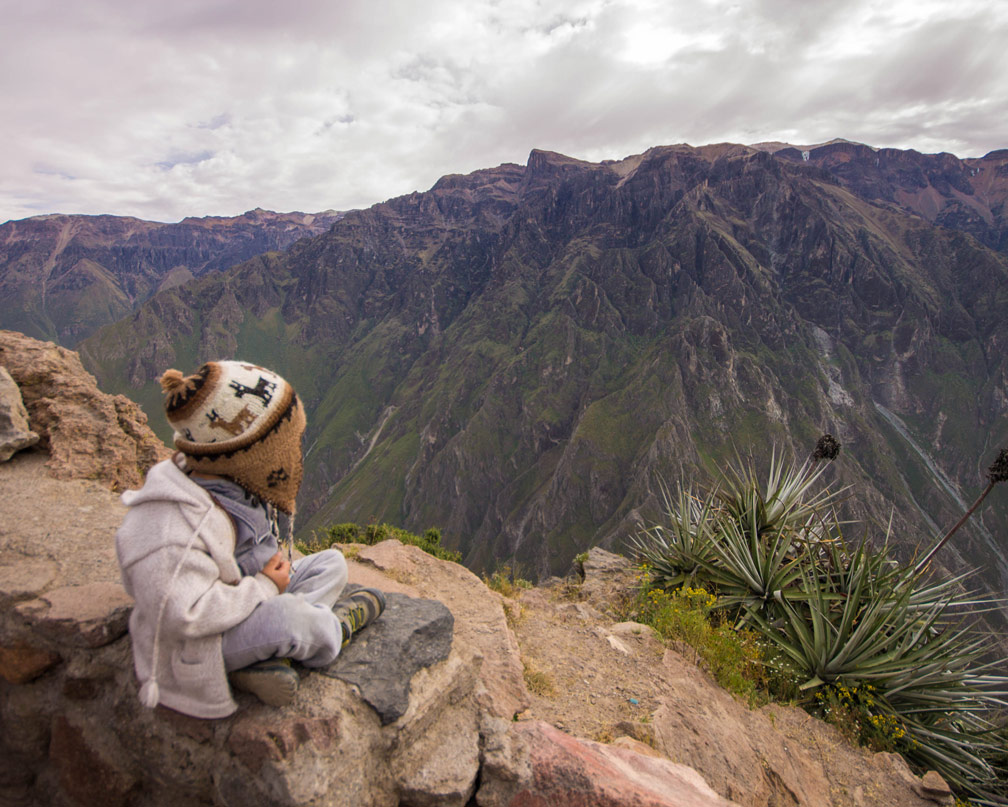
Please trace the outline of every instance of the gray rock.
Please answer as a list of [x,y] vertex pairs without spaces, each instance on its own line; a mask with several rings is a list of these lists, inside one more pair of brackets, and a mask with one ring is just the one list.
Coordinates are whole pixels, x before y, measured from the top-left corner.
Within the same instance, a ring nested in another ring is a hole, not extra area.
[[631,561],[624,557],[596,547],[589,549],[587,558],[582,563],[584,578],[580,593],[593,607],[603,611],[610,610],[613,603],[618,603],[632,598],[635,594],[638,586],[637,571]]
[[23,402],[19,387],[4,367],[0,367],[0,462],[8,460],[14,453],[37,443],[41,437],[29,428],[28,414]]
[[587,558],[582,563],[586,581],[596,577],[605,578],[633,571],[633,565],[627,558],[597,547],[592,547],[588,552]]
[[356,686],[362,699],[376,710],[383,726],[394,722],[406,712],[409,704],[410,682],[417,671],[447,658],[451,650],[454,622],[453,616],[446,606],[434,600],[412,598],[401,594],[386,594],[387,606],[380,618],[367,627],[344,648],[335,662],[321,672]]
[[395,773],[401,802],[412,807],[464,807],[469,801],[475,788],[479,764],[479,730],[475,708],[465,709],[445,709],[440,719],[435,722],[414,742],[400,742],[391,767]]

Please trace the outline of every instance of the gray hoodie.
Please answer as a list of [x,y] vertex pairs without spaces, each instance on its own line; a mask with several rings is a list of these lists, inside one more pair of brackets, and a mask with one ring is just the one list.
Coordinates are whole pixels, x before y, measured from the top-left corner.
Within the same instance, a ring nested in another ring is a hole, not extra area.
[[243,577],[234,556],[235,530],[229,515],[212,501],[212,497],[169,460],[152,466],[140,491],[125,491],[121,500],[130,508],[116,536],[117,554],[126,591],[136,600],[129,624],[137,677],[141,683],[140,699],[151,708],[159,703],[194,717],[217,718],[231,714],[237,707],[229,690],[221,650],[221,633],[246,619],[259,603],[280,593],[274,583],[263,574]]

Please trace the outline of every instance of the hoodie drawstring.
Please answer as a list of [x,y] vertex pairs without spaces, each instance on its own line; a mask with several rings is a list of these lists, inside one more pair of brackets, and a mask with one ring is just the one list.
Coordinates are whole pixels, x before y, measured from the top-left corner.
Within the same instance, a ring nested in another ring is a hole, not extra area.
[[142,704],[150,709],[157,706],[160,696],[159,687],[157,681],[157,673],[159,657],[159,639],[163,615],[176,578],[197,536],[213,511],[215,507],[211,504],[194,530],[173,572],[159,607],[154,635],[151,675],[142,685],[139,691],[139,698]]

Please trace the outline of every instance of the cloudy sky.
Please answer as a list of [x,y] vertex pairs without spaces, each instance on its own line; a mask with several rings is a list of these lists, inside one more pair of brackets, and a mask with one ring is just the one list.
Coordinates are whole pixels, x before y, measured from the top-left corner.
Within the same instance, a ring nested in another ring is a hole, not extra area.
[[782,141],[805,145],[840,137],[876,145],[977,156],[1008,145],[1008,2],[997,0],[354,0],[0,0],[0,221],[51,212],[119,214],[172,222],[188,215],[234,215],[257,206],[277,210],[351,209],[430,186],[442,175],[525,160],[533,147],[590,160],[617,159],[659,144]]

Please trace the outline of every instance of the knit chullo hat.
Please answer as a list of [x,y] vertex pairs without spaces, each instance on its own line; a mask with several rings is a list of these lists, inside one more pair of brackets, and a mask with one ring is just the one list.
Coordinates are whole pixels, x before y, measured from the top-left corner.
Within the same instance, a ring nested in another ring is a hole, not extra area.
[[237,361],[217,361],[204,364],[193,375],[185,376],[178,370],[169,369],[160,377],[167,418],[174,430],[174,446],[185,455],[187,466],[192,470],[227,477],[289,515],[293,514],[303,472],[300,440],[306,424],[303,406],[290,384],[277,374],[258,366]]

